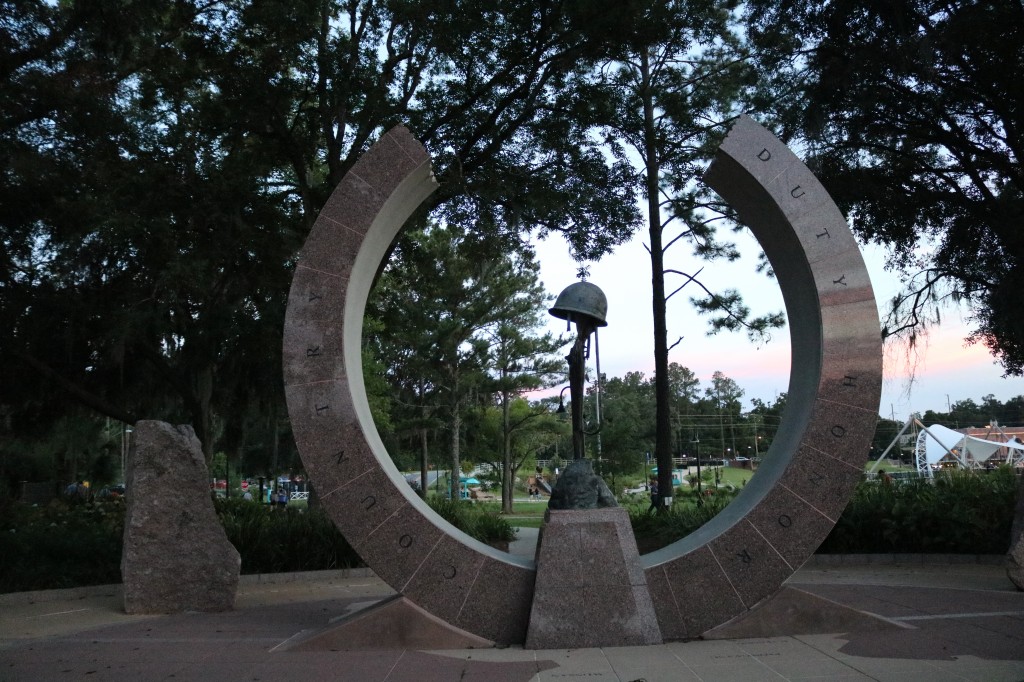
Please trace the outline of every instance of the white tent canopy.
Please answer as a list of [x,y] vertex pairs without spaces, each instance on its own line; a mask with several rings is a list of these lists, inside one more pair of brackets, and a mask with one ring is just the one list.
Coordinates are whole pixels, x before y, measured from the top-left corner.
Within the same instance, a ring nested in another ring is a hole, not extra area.
[[1015,438],[1009,438],[1004,442],[996,441],[970,436],[941,425],[924,426],[915,415],[911,415],[889,445],[877,459],[867,474],[873,475],[881,462],[896,445],[908,430],[920,428],[915,443],[915,453],[916,467],[919,474],[931,477],[934,465],[943,459],[947,454],[951,456],[965,469],[988,461],[999,448],[1007,448],[1012,451],[1008,454],[1006,462],[1012,465],[1016,457],[1019,467],[1024,460],[1024,443]]
[[1000,448],[1005,447],[1024,452],[1024,445],[1016,441],[1000,442],[969,436],[944,426],[936,424],[924,428],[918,436],[918,448],[923,443],[925,447],[926,460],[929,465],[937,463],[948,453],[957,450],[959,454],[958,459],[965,464],[969,460],[976,462],[985,462]]

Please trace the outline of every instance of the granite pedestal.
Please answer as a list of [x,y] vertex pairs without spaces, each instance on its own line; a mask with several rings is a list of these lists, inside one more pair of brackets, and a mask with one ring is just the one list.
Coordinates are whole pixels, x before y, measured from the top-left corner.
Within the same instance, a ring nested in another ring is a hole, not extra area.
[[529,649],[552,649],[661,644],[662,639],[626,509],[617,507],[599,509],[548,511],[538,548],[537,575],[525,647]]

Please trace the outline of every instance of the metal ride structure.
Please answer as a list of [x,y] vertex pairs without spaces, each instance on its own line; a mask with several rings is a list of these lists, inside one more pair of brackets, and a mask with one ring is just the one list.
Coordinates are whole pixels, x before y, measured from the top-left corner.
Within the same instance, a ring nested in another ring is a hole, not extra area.
[[[760,242],[777,276],[790,320],[792,364],[786,413],[759,473],[727,509],[691,536],[640,558],[664,639],[691,639],[739,616],[775,593],[829,533],[860,479],[876,423],[882,376],[881,340],[875,300],[861,255],[844,219],[819,182],[786,146],[749,117],[739,118],[704,178],[734,209]],[[366,300],[378,269],[407,218],[436,187],[426,150],[401,126],[386,133],[350,170],[325,205],[302,249],[289,296],[283,343],[285,386],[290,418],[300,455],[329,515],[367,564],[405,599],[454,627],[498,643],[523,643],[526,634],[536,572],[534,562],[498,551],[455,530],[421,502],[392,463],[371,419],[362,376],[361,335]]]

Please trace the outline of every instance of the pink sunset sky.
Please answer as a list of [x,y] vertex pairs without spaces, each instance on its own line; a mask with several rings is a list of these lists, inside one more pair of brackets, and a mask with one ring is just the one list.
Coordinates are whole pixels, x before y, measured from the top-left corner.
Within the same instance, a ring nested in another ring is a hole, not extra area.
[[[910,353],[905,345],[889,341],[885,348],[883,392],[879,411],[882,416],[903,421],[913,412],[946,411],[948,402],[970,398],[977,402],[988,393],[1003,401],[1024,392],[1024,381],[1018,378],[1005,379],[983,345],[966,346],[966,311],[947,310],[941,327],[931,330]],[[777,394],[787,390],[790,368],[788,329],[775,330],[769,342],[755,346],[743,333],[724,333],[711,337],[705,336],[706,322],[691,309],[688,298],[700,292],[687,288],[669,301],[669,345],[683,337],[670,354],[670,360],[690,368],[701,381],[701,388],[709,386],[712,374],[719,369],[745,389],[744,404],[749,409],[751,397],[771,402]],[[589,281],[602,288],[609,300],[608,325],[599,332],[601,371],[611,378],[633,370],[653,375],[653,352],[649,257],[643,245],[644,232],[590,268]],[[735,236],[744,257],[733,263],[708,265],[700,277],[714,291],[729,287],[739,289],[754,314],[785,310],[777,282],[755,272],[756,242],[745,232]],[[554,237],[536,245],[542,280],[552,297],[576,280],[576,265],[569,257],[564,242]],[[877,300],[882,306],[899,288],[898,279],[883,268],[885,252],[877,246],[862,248]],[[667,253],[667,266],[688,272],[694,262],[683,244]],[[552,318],[548,328],[554,333],[565,333],[565,322]]]

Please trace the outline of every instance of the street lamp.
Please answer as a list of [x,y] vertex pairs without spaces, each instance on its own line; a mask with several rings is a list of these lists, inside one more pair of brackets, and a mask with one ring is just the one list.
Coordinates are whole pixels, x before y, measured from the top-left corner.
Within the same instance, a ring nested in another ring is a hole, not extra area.
[[699,446],[699,436],[696,432],[694,435],[694,440],[690,441],[694,444],[695,450],[695,454],[697,465],[697,505],[700,506],[703,504],[702,498],[701,481],[701,472]]
[[[566,359],[569,365],[569,381],[574,460],[584,459],[583,396],[583,387],[585,376],[585,359],[589,357],[591,333],[597,338],[596,332],[599,327],[606,326],[607,300],[600,288],[588,282],[582,281],[567,286],[559,295],[549,313],[557,318],[566,320],[568,326],[575,322],[577,330],[577,337]],[[600,368],[598,359],[598,384],[597,413],[598,429],[600,429]]]
[[558,414],[560,419],[565,419],[567,412],[564,403],[564,394],[566,390],[570,390],[571,386],[566,386],[561,389],[559,396],[559,403],[557,408],[555,412]]

